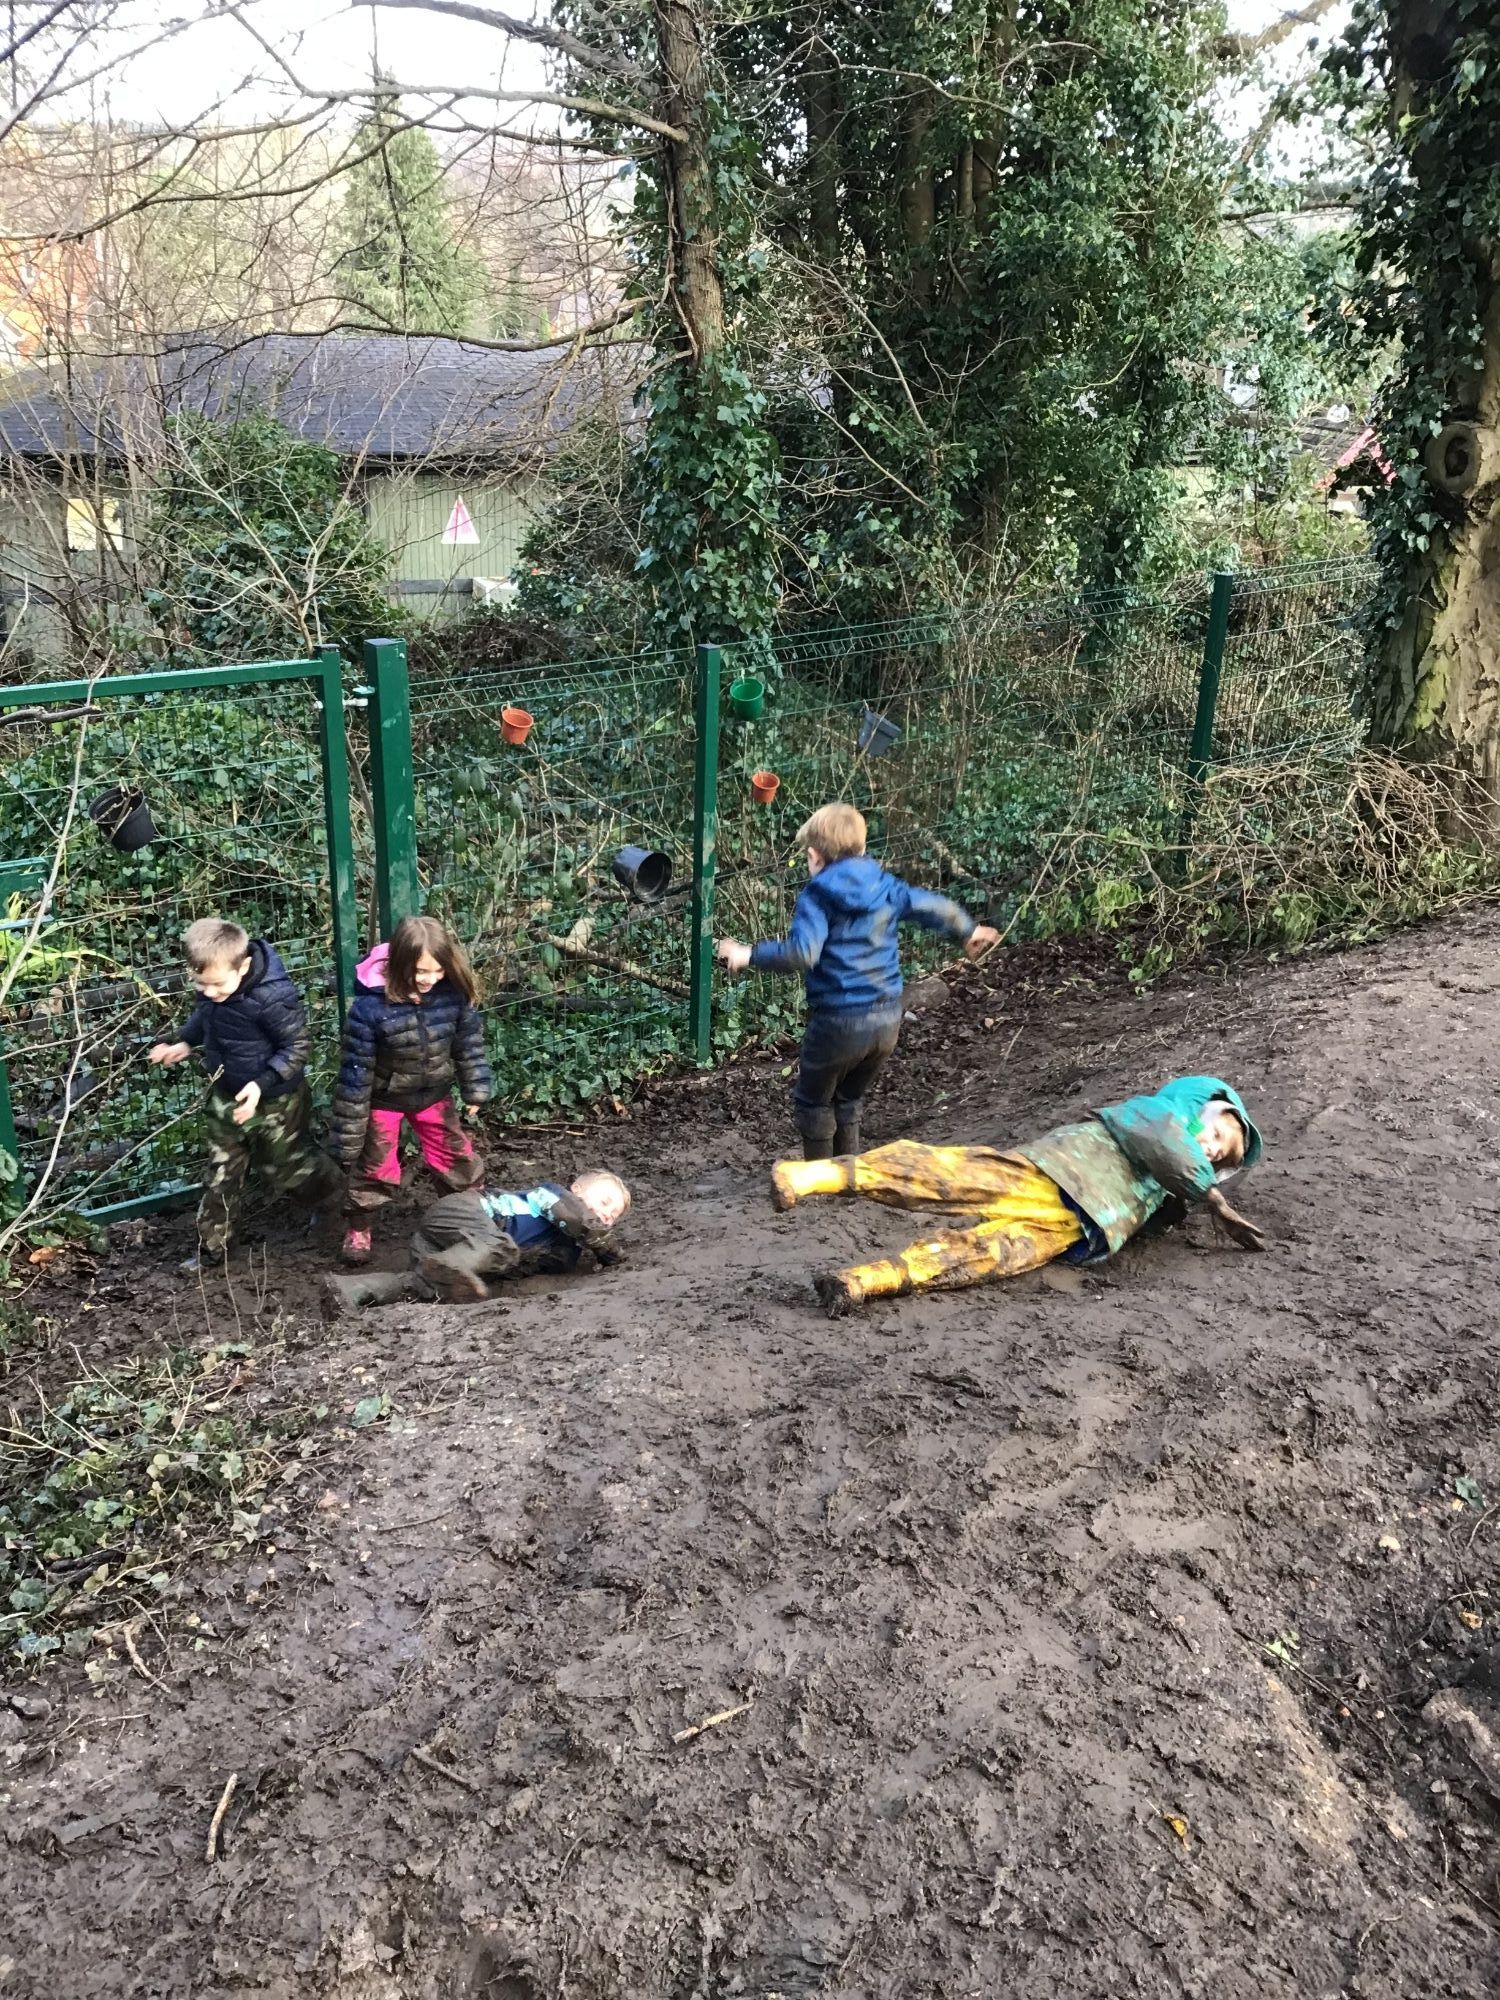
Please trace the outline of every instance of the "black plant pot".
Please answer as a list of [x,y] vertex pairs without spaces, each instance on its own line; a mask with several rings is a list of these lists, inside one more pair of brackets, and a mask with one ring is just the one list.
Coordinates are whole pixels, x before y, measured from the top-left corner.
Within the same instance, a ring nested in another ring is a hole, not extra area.
[[157,838],[158,832],[142,791],[134,786],[116,785],[94,799],[88,807],[89,817],[117,850],[128,853],[147,847]]
[[635,846],[625,846],[615,854],[612,866],[615,878],[636,901],[653,904],[664,895],[670,883],[673,863],[667,854]]

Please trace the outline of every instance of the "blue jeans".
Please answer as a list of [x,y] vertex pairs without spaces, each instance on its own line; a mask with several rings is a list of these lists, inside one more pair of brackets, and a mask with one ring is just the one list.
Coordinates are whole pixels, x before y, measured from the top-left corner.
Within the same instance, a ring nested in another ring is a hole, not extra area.
[[859,1153],[862,1100],[897,1046],[903,1015],[899,1005],[874,1011],[818,1012],[808,1016],[793,1095],[794,1121],[802,1136],[805,1159],[844,1157]]

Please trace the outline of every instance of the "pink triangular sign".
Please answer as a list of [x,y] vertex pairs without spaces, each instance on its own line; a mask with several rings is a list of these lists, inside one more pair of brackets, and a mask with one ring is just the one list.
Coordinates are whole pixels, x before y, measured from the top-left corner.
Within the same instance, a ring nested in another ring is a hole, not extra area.
[[444,544],[477,544],[480,539],[462,497],[458,497],[455,502],[442,538]]

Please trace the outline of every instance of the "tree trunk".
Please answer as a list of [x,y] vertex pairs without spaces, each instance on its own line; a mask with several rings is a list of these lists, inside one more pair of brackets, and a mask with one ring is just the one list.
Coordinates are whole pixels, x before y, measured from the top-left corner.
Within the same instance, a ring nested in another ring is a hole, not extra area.
[[839,249],[839,172],[838,129],[841,109],[838,77],[829,45],[816,32],[810,37],[802,77],[803,111],[806,125],[810,247],[820,263],[830,267],[837,265]]
[[[1446,385],[1447,409],[1434,412],[1443,427],[1426,443],[1423,471],[1440,524],[1409,575],[1404,618],[1382,645],[1371,705],[1376,738],[1455,774],[1458,807],[1500,831],[1500,240],[1477,234],[1463,248],[1472,261],[1484,331],[1480,366],[1454,372]],[[1409,0],[1391,9],[1392,111],[1397,127],[1451,68],[1460,15],[1452,0]],[[1455,164],[1445,147],[1417,143],[1409,161],[1419,188],[1454,186]]]
[[906,108],[901,137],[901,170],[900,213],[912,298],[919,304],[929,304],[932,292],[930,245],[936,217],[935,172],[926,155],[927,139],[934,115],[931,92],[921,89],[915,91]]
[[708,79],[700,14],[690,0],[652,0],[663,82],[661,116],[688,134],[686,141],[663,140],[670,246],[671,292],[693,360],[700,366],[718,357],[725,340],[724,292],[719,268],[707,116]]

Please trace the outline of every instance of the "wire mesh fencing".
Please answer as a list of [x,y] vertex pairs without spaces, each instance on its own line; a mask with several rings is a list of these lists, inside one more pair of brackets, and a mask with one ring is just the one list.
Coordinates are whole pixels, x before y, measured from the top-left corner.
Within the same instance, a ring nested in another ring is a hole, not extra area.
[[305,992],[314,1026],[314,1074],[325,1073],[338,1046],[337,928],[324,803],[323,677],[315,663],[294,663],[282,679],[194,690],[183,675],[0,690],[0,1028],[17,1154],[29,1185],[46,1185],[48,1204],[91,1210],[148,1205],[198,1178],[204,1076],[196,1061],[168,1069],[147,1063],[150,1045],[174,1038],[195,998],[181,960],[180,932],[199,916],[223,916],[275,944]]
[[[76,1206],[151,1201],[195,1174],[202,1077],[148,1067],[144,1051],[176,1026],[187,1003],[177,939],[192,917],[222,914],[278,945],[314,1014],[314,1088],[330,1071],[359,928],[351,816],[373,835],[364,942],[422,904],[471,945],[483,979],[502,1110],[545,1121],[673,1062],[776,1037],[801,1015],[793,982],[713,975],[712,936],[782,936],[805,875],[796,830],[819,805],[843,798],[866,813],[873,851],[900,874],[946,891],[1012,933],[1114,921],[1169,867],[1189,868],[1232,823],[1273,875],[1276,852],[1332,808],[1361,739],[1350,700],[1372,567],[1354,560],[1222,579],[1191,578],[1161,597],[1059,597],[948,609],[886,625],[823,627],[710,648],[561,664],[410,673],[399,642],[374,641],[368,755],[350,793],[337,658],[0,690],[0,1025],[20,1156]],[[99,800],[146,808],[154,837],[132,848]],[[905,954],[913,973],[939,962],[952,947],[914,935]],[[1221,791],[1235,811],[1202,810]]]
[[558,1105],[607,1095],[685,1049],[689,970],[688,913],[695,743],[693,655],[683,652],[539,667],[413,677],[411,695],[416,832],[425,905],[470,945],[483,977],[499,1098],[512,1109],[536,1117]]
[[[751,939],[783,931],[803,876],[796,831],[816,806],[836,798],[857,805],[866,816],[872,850],[897,872],[948,891],[989,921],[1008,926],[1052,884],[1107,865],[1117,868],[1121,840],[1155,852],[1170,842],[1181,810],[1184,762],[1197,701],[1207,599],[1206,581],[1194,579],[1167,602],[1053,600],[964,611],[894,625],[803,635],[725,653],[731,719],[734,683],[759,665],[766,673],[762,716],[729,724],[720,781],[719,926]],[[787,999],[762,981],[746,981],[725,996],[719,1028],[728,1044],[773,1026]],[[907,957],[916,970],[934,963],[953,947],[912,937]],[[772,804],[757,798],[758,771],[778,779]]]

